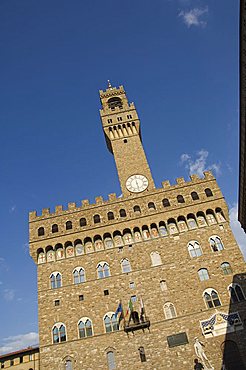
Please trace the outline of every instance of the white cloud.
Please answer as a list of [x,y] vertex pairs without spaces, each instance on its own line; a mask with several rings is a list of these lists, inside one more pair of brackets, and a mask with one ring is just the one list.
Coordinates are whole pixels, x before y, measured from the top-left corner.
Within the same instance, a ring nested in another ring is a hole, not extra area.
[[3,297],[5,301],[9,302],[14,300],[15,296],[15,291],[12,289],[4,289],[3,293]]
[[195,154],[197,154],[197,158],[193,160],[191,156],[189,154],[185,153],[181,155],[180,160],[181,165],[185,165],[185,167],[189,172],[190,176],[192,174],[197,174],[201,177],[203,177],[203,172],[207,170],[210,170],[215,171],[214,172],[217,177],[221,172],[219,163],[207,164],[207,159],[209,155],[209,152],[203,149],[200,150],[200,151]]
[[194,8],[188,11],[181,11],[178,15],[180,18],[181,16],[184,22],[187,26],[189,28],[192,26],[205,27],[207,23],[204,19],[201,19],[201,18],[204,14],[208,13],[208,7],[204,8]]
[[3,339],[2,342],[3,343],[0,347],[0,354],[2,354],[7,353],[26,348],[30,346],[34,346],[37,345],[39,340],[38,333],[33,332],[29,332],[31,333],[17,335],[15,336],[11,336]]
[[234,204],[232,208],[230,208],[229,213],[230,219],[230,223],[233,233],[238,244],[243,254],[245,259],[246,259],[246,235],[240,224],[238,220],[238,204]]

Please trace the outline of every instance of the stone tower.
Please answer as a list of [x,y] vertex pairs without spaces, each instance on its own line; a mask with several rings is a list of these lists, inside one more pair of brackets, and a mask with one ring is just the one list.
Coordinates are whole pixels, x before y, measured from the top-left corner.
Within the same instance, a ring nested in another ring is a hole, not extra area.
[[137,369],[160,370],[173,369],[188,370],[194,368],[194,359],[203,364],[205,369],[220,369],[223,363],[228,370],[244,369],[244,345],[246,337],[244,323],[246,319],[245,306],[245,263],[230,228],[227,205],[215,179],[211,172],[205,172],[203,179],[193,174],[188,182],[179,177],[174,185],[165,180],[160,189],[155,187],[142,145],[139,118],[133,102],[129,104],[123,86],[116,88],[109,85],[106,91],[99,91],[102,107],[100,113],[107,146],[114,156],[117,168],[123,196],[118,199],[114,193],[109,195],[108,201],[96,196],[94,205],[83,199],[81,206],[69,202],[66,210],[57,205],[54,214],[44,208],[41,215],[31,211],[29,216],[30,234],[30,254],[37,265],[38,281],[40,356],[41,370]]

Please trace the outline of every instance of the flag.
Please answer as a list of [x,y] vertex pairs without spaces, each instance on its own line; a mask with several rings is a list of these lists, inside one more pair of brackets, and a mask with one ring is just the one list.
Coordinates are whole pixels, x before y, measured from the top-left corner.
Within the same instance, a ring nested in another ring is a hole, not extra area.
[[140,298],[140,320],[143,321],[144,321],[145,310],[142,298]]
[[125,317],[126,319],[129,315],[129,322],[131,318],[131,314],[133,310],[133,304],[131,300],[131,298],[128,303],[128,305]]
[[120,301],[116,310],[115,314],[114,314],[116,318],[118,315],[118,314],[123,312],[123,309],[121,301]]

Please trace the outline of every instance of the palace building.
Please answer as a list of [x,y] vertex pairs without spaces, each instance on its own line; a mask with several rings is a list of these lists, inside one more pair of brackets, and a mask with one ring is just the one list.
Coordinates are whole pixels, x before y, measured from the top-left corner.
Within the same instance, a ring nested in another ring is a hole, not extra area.
[[83,199],[81,205],[69,202],[68,207],[56,206],[53,214],[46,207],[40,216],[34,211],[29,214],[30,237],[30,254],[37,265],[40,351],[40,370],[146,369],[151,370],[192,370],[196,363],[202,363],[205,369],[243,370],[245,365],[246,319],[245,301],[246,291],[245,262],[230,228],[228,210],[224,197],[212,173],[207,171],[202,179],[193,174],[188,181],[178,177],[175,184],[165,181],[156,189],[143,147],[138,114],[134,104],[129,103],[123,86],[116,88],[109,83],[106,91],[100,91],[101,108],[100,114],[107,147],[114,156],[122,192],[122,198],[110,193],[107,200],[97,196],[94,205]]

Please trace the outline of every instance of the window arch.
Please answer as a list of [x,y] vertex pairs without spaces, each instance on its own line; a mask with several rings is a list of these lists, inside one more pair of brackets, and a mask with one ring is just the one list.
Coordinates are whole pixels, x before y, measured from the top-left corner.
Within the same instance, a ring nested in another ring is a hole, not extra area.
[[114,213],[111,211],[107,213],[107,216],[108,220],[114,220]]
[[229,290],[232,303],[240,302],[245,300],[245,297],[241,287],[239,284],[232,283],[229,287]]
[[197,224],[195,216],[192,214],[188,214],[187,219],[187,224],[188,222],[189,229],[193,229],[197,228]]
[[180,203],[185,203],[184,197],[182,195],[178,195],[177,198],[177,202]]
[[120,209],[119,214],[120,212],[120,217],[126,217],[126,213],[125,209]]
[[50,276],[50,283],[51,289],[53,289],[60,288],[62,285],[62,275],[58,272],[53,272]]
[[66,224],[66,230],[68,230],[72,229],[72,222],[71,221],[67,221]]
[[155,206],[154,202],[149,202],[148,205],[148,209],[155,210],[156,210],[156,206]]
[[218,222],[224,222],[226,221],[225,217],[221,208],[217,208],[216,207],[215,212]]
[[204,291],[203,295],[207,308],[212,308],[216,307],[221,306],[221,304],[217,291],[211,288],[209,288]]
[[159,224],[159,230],[160,236],[164,236],[168,235],[166,226],[164,222],[162,220]]
[[107,355],[107,358],[108,370],[115,370],[116,368],[115,355],[113,351],[108,351],[106,355]]
[[198,270],[198,274],[200,281],[208,280],[209,278],[208,270],[206,268],[202,268]]
[[207,220],[209,225],[216,224],[217,222],[215,218],[214,213],[212,210],[207,210],[206,213]]
[[54,233],[58,232],[59,228],[58,230],[58,225],[57,224],[53,224],[52,227],[52,233]]
[[223,244],[220,238],[221,237],[219,237],[215,235],[216,236],[212,236],[209,238],[210,246],[213,252],[215,252],[220,251],[224,249]]
[[38,236],[42,236],[46,234],[45,233],[44,227],[39,227],[38,230]]
[[141,213],[141,209],[140,206],[137,205],[136,204],[133,208],[134,213],[136,213],[140,214]]
[[109,312],[107,313],[106,313],[103,319],[104,322],[105,332],[110,332],[117,331],[119,330],[119,326],[118,322],[117,317],[116,317],[114,312]]
[[162,264],[161,256],[160,255],[158,251],[154,251],[150,254],[152,266],[157,266]]
[[110,271],[109,264],[106,262],[100,262],[97,266],[97,270],[98,278],[101,279],[107,277],[111,276],[110,275]]
[[178,231],[175,219],[171,219],[173,218],[167,220],[169,221],[167,222],[168,224],[169,233],[172,234],[178,233]]
[[129,260],[126,258],[124,258],[121,262],[121,268],[123,273],[126,273],[131,272],[131,266]]
[[66,360],[65,358],[64,365],[65,365],[64,370],[73,370],[73,362],[71,358],[67,358]]
[[198,257],[202,255],[202,251],[200,245],[197,241],[190,241],[188,244],[188,250],[190,257],[195,258],[193,257]]
[[177,317],[175,306],[170,302],[168,302],[164,304],[164,314],[166,319],[171,319]]
[[93,216],[93,218],[94,224],[102,222],[101,221],[101,219],[99,214],[97,214]]
[[230,264],[228,262],[224,262],[221,264],[221,268],[224,275],[228,275],[232,273],[232,269]]
[[85,282],[85,271],[82,267],[78,267],[73,270],[73,276],[74,284],[77,284]]
[[66,341],[66,328],[64,324],[62,323],[57,323],[53,326],[52,331],[53,343],[58,343]]
[[212,190],[210,188],[206,188],[205,191],[206,196],[209,197],[213,196]]
[[198,193],[194,191],[194,192],[191,193],[191,196],[193,200],[199,200],[199,198]]
[[82,227],[87,225],[87,223],[86,218],[81,218],[80,221],[80,226]]
[[160,287],[161,291],[167,291],[168,290],[166,281],[165,280],[161,280],[160,283]]
[[197,222],[199,227],[207,226],[207,224],[205,216],[203,212],[197,212],[196,217],[197,215]]
[[83,338],[88,337],[93,335],[93,329],[92,322],[88,317],[84,317],[80,319],[78,323],[79,338]]
[[168,199],[166,198],[162,200],[163,207],[169,207],[170,205],[170,203]]
[[188,228],[187,227],[186,221],[184,216],[179,216],[177,220],[178,226],[180,232],[185,231],[187,231]]
[[41,248],[39,248],[37,252],[38,264],[45,263],[46,261],[46,256],[43,249]]
[[118,97],[113,97],[111,98],[107,101],[108,105],[108,106],[111,110],[115,110],[116,107],[122,108],[122,100]]

